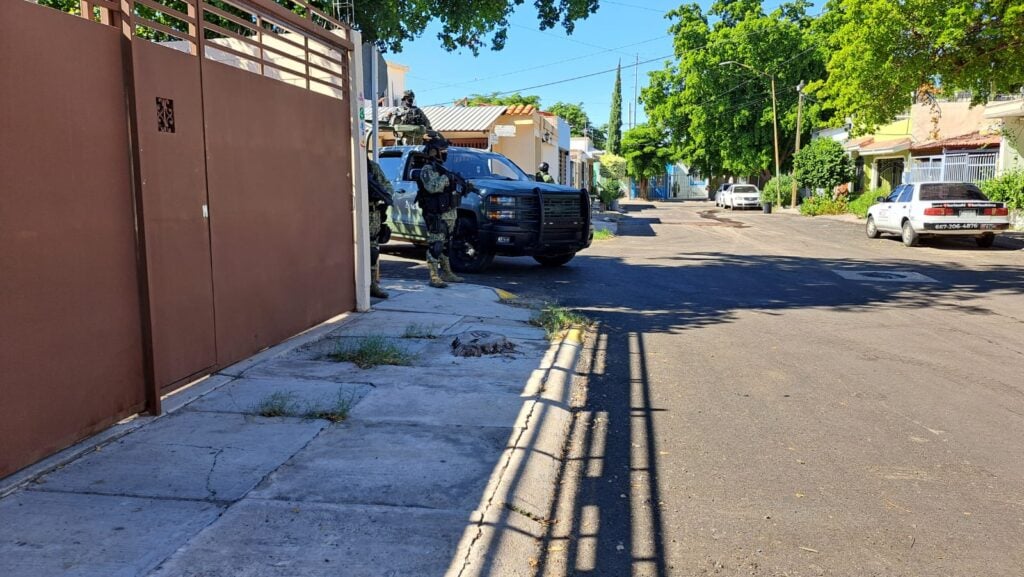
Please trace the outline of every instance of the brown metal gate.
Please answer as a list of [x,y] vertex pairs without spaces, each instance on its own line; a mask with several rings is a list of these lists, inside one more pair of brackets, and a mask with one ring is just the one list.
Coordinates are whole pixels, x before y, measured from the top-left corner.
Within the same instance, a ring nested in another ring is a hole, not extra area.
[[298,15],[269,0],[147,0],[82,2],[82,12],[93,18],[77,18],[25,2],[5,0],[0,7],[0,22],[15,23],[0,39],[0,134],[1,185],[0,224],[0,477],[145,407],[159,411],[159,395],[201,374],[232,363],[355,305],[352,200],[352,140],[349,96],[351,45],[343,25],[297,0]]

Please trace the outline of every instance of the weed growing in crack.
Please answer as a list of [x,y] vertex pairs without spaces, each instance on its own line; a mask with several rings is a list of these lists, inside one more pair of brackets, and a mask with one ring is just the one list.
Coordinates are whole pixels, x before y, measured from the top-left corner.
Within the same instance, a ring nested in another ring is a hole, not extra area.
[[278,391],[271,394],[253,407],[253,412],[258,415],[265,417],[297,416],[299,409],[294,393]]
[[339,362],[350,362],[363,369],[367,369],[380,365],[392,365],[409,366],[415,360],[415,356],[386,338],[379,336],[372,336],[361,339],[354,344],[340,345],[337,350],[325,356],[328,360]]
[[435,339],[439,337],[433,325],[422,325],[418,323],[412,323],[407,326],[401,338],[414,339]]
[[306,418],[315,419],[324,419],[336,423],[341,422],[347,419],[350,411],[355,402],[355,393],[350,393],[347,395],[340,391],[331,405],[325,408],[321,408],[319,403],[311,403],[308,407],[304,415]]
[[574,326],[588,326],[593,322],[583,315],[575,311],[556,305],[549,304],[543,307],[538,315],[531,319],[531,324],[544,328],[549,338],[565,330]]

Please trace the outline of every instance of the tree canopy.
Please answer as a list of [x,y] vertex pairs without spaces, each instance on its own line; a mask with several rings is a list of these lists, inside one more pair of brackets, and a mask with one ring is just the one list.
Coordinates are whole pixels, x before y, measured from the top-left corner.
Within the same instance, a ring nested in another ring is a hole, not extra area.
[[641,124],[625,132],[622,139],[622,153],[625,158],[629,175],[638,181],[640,197],[644,199],[648,198],[648,182],[649,178],[665,174],[667,165],[676,159],[673,148],[669,143],[666,133],[658,127],[646,124]]
[[517,93],[501,95],[497,92],[493,92],[489,94],[475,94],[471,95],[465,99],[465,105],[469,106],[492,105],[510,106],[521,105],[531,105],[539,109],[541,106],[541,100],[539,96],[535,95],[524,95]]
[[816,25],[829,50],[824,96],[832,101],[839,114],[851,117],[857,130],[863,132],[890,121],[909,107],[915,94],[929,98],[937,94],[951,95],[957,91],[970,91],[974,102],[983,102],[996,93],[1014,91],[1024,83],[1024,3],[1014,0],[831,0]]
[[[510,26],[509,17],[523,4],[523,0],[403,0],[383,2],[357,2],[354,11],[354,27],[362,32],[364,42],[376,42],[380,48],[392,52],[401,52],[405,43],[421,36],[428,26],[435,21],[440,22],[441,30],[437,35],[440,46],[448,51],[467,49],[475,55],[484,47],[497,51],[504,49]],[[560,25],[567,34],[572,34],[576,21],[586,18],[598,10],[599,0],[534,0],[539,30],[547,30]],[[79,13],[79,0],[38,0],[38,3],[74,13]],[[173,24],[174,29],[180,29],[178,21],[169,21],[150,7],[143,7],[144,15],[162,24]],[[307,0],[310,4],[326,14],[334,14],[334,0]],[[307,9],[291,0],[271,0],[290,10],[301,13]],[[182,4],[174,0],[164,0],[169,4]]]
[[[442,27],[436,38],[445,50],[452,51],[464,48],[476,55],[484,47],[499,51],[504,47],[510,26],[509,17],[523,4],[523,0],[404,0],[396,2],[356,2],[355,25],[362,33],[365,41],[374,42],[392,52],[401,52],[404,43],[420,36],[431,22],[438,21]],[[561,25],[568,35],[572,33],[576,21],[587,17],[598,9],[598,0],[534,0],[533,4],[536,10],[539,30],[545,30]],[[331,4],[331,0],[313,0],[314,4]]]
[[[789,159],[795,139],[798,94],[795,89],[797,83],[824,78],[824,62],[811,31],[811,19],[805,14],[808,3],[802,0],[786,4],[766,15],[757,0],[718,0],[706,15],[697,4],[684,5],[668,13],[674,38],[675,61],[667,63],[664,69],[650,73],[650,81],[641,98],[651,122],[666,128],[672,140],[680,145],[681,156],[686,163],[706,174],[770,174],[774,161],[771,77],[775,78],[778,109],[780,156],[784,165]],[[820,125],[827,112],[818,103],[805,104],[803,130],[805,138],[814,124]],[[710,25],[710,16],[719,18],[715,25]]]
[[551,113],[566,120],[570,127],[570,132],[572,136],[586,136],[590,138],[595,148],[601,149],[605,146],[606,140],[604,128],[592,126],[589,117],[583,108],[583,103],[573,103],[557,102],[545,110]]

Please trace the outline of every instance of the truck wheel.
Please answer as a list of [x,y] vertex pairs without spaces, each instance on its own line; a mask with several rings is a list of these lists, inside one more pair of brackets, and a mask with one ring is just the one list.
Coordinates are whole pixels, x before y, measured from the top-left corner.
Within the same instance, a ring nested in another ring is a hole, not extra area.
[[492,249],[483,246],[479,240],[477,227],[474,221],[469,217],[459,217],[455,235],[452,237],[449,256],[452,267],[456,272],[478,273],[482,272],[493,262],[494,254]]
[[537,255],[533,257],[538,263],[545,267],[555,267],[564,265],[573,259],[576,253],[567,253],[569,254],[553,255]]

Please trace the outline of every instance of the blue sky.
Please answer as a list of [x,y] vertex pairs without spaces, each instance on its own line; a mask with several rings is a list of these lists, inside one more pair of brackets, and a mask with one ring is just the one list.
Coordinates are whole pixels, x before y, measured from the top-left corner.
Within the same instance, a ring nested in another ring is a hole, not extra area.
[[[498,52],[483,50],[475,58],[469,50],[447,53],[435,36],[439,28],[435,23],[418,39],[405,45],[402,53],[386,54],[386,59],[409,66],[406,85],[415,91],[418,105],[449,105],[457,99],[474,94],[515,91],[541,96],[542,108],[558,102],[581,103],[594,125],[599,126],[608,122],[616,65],[622,63],[623,129],[629,128],[629,108],[635,89],[637,96],[647,83],[647,73],[664,67],[665,61],[673,59],[672,39],[668,32],[670,21],[664,18],[664,13],[682,4],[681,0],[601,0],[598,11],[585,20],[578,20],[573,35],[567,35],[561,26],[540,32],[532,2],[523,2],[510,19],[510,27],[505,48]],[[785,0],[765,0],[763,4],[765,12],[770,12]],[[647,120],[639,102],[636,106],[636,124]],[[816,0],[808,12],[816,14],[825,2]],[[706,13],[712,0],[697,0]],[[633,67],[638,58],[641,64]]]
[[[385,55],[386,59],[409,66],[406,85],[415,91],[418,105],[449,104],[456,99],[476,93],[516,91],[540,95],[543,107],[559,102],[581,103],[594,125],[602,125],[608,121],[616,64],[622,61],[623,125],[627,129],[634,86],[633,64],[638,56],[641,62],[655,60],[638,66],[638,92],[646,84],[647,72],[662,68],[666,57],[672,57],[672,43],[664,13],[680,4],[676,0],[601,0],[599,10],[587,19],[577,21],[573,35],[567,36],[561,27],[544,31],[538,30],[535,11],[531,2],[524,2],[512,17],[506,46],[501,52],[483,51],[476,58],[468,51],[449,53],[442,49],[436,35],[438,28],[432,26],[418,39],[405,45],[403,52]],[[610,72],[536,88],[530,87],[606,71]],[[642,108],[638,105],[638,123],[646,120]]]

